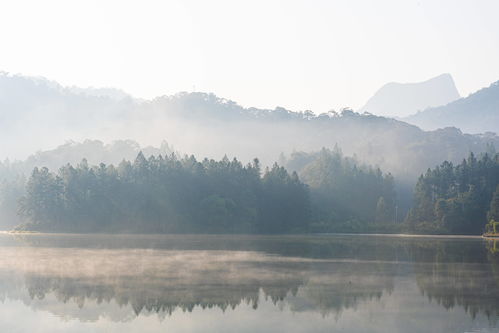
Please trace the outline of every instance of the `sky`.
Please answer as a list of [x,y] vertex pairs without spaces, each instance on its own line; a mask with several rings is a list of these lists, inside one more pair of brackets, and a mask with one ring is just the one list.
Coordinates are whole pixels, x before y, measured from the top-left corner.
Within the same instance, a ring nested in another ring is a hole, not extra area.
[[271,108],[282,106],[296,111],[309,110],[319,113],[344,107],[360,108],[381,86],[389,82],[419,82],[444,73],[451,73],[461,94],[465,96],[499,79],[499,1],[471,0],[391,1],[387,0],[367,1],[292,1],[239,1],[235,0],[185,1],[68,0],[52,1],[0,0],[0,70],[15,74],[42,76],[65,85],[120,88],[137,97],[149,99],[161,95],[169,95],[182,91],[205,91],[233,100],[244,106]]

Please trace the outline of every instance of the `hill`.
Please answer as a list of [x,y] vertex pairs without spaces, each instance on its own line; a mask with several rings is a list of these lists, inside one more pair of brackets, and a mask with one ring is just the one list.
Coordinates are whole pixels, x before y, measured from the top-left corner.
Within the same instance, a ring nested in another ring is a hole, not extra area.
[[478,91],[464,98],[459,99],[446,105],[427,109],[405,118],[403,120],[427,130],[451,126],[459,128],[463,131],[468,133],[499,132],[499,80],[489,86]]
[[78,89],[74,87],[64,87],[57,83],[44,78],[15,75],[0,72],[0,139],[4,142],[16,143],[0,146],[0,160],[7,157],[14,158],[24,158],[35,151],[50,149],[70,139],[81,141],[87,138],[97,137],[102,138],[104,134],[114,128],[113,123],[118,119],[125,119],[136,103],[132,97],[122,93],[112,89]]
[[[348,157],[355,155],[360,161],[377,166],[394,175],[396,179],[414,183],[416,178],[429,167],[435,166],[443,160],[458,162],[472,151],[476,153],[485,152],[489,143],[499,147],[499,137],[492,134],[468,135],[455,128],[448,128],[431,131],[424,131],[415,126],[401,121],[368,114],[360,114],[347,109],[338,112],[316,115],[310,111],[295,112],[279,107],[272,109],[245,108],[232,101],[207,93],[181,93],[144,101],[130,98],[119,99],[91,94],[76,93],[74,88],[65,88],[53,82],[43,79],[6,75],[0,75],[1,87],[0,102],[3,112],[0,140],[13,143],[2,146],[1,159],[18,155],[18,150],[26,151],[25,156],[34,151],[51,149],[70,139],[80,142],[90,138],[110,142],[114,140],[134,140],[142,146],[156,146],[164,140],[182,152],[208,158],[221,159],[225,155],[238,158],[245,163],[258,156],[263,165],[272,165],[281,153],[289,155],[295,151],[311,152],[326,148],[332,149],[337,143]],[[96,162],[108,160],[99,156]],[[65,161],[57,160],[59,167]]]

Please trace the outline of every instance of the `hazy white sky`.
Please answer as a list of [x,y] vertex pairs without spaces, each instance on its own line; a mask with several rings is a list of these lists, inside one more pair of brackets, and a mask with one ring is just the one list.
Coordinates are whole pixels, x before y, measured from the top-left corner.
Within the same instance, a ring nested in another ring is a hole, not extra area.
[[0,0],[0,70],[28,75],[43,76],[67,85],[121,88],[135,96],[149,98],[160,95],[193,90],[213,92],[219,96],[232,99],[245,106],[269,107],[282,106],[296,110],[311,109],[317,113],[346,106],[359,107],[381,86],[389,81],[418,82],[445,72],[452,73],[461,94],[466,95],[499,79],[499,1],[459,0],[402,1],[398,0],[348,1],[254,1],[217,0],[203,1],[103,1],[49,1]]

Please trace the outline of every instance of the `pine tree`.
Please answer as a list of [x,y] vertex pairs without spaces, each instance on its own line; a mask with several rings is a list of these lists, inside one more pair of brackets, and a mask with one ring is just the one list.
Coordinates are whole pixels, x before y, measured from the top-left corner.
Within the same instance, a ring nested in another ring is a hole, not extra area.
[[488,219],[497,222],[499,222],[499,184],[498,184],[494,193],[492,199],[490,203],[490,209],[488,213]]

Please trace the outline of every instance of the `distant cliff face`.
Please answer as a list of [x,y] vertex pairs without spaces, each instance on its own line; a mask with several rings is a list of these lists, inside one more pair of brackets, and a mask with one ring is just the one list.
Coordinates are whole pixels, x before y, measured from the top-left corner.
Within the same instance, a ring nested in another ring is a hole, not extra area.
[[377,115],[396,117],[404,117],[426,109],[432,107],[444,105],[457,99],[460,97],[453,80],[450,74],[443,74],[427,81],[416,83],[388,83],[378,90],[373,97],[368,100],[365,106],[359,110],[367,112]]
[[499,81],[489,86],[478,91],[464,98],[459,99],[446,105],[428,109],[402,119],[407,122],[418,126],[426,130],[430,130],[452,126],[458,128],[467,133],[477,133],[492,132],[499,133]]

